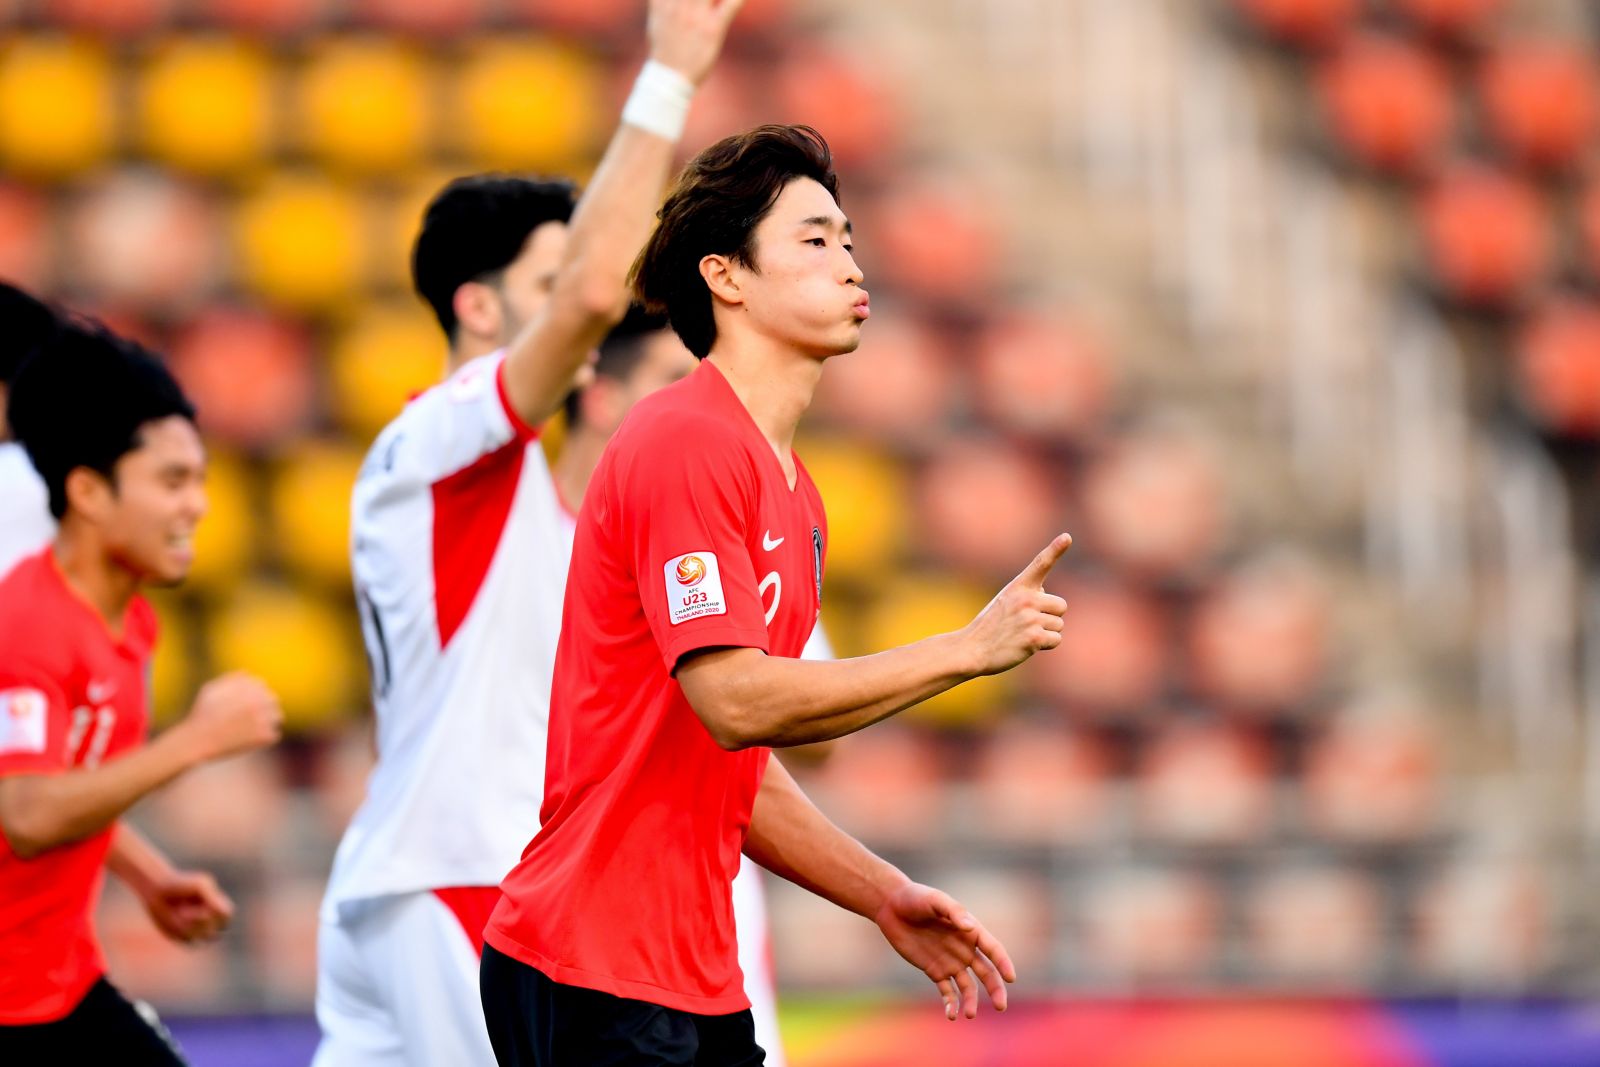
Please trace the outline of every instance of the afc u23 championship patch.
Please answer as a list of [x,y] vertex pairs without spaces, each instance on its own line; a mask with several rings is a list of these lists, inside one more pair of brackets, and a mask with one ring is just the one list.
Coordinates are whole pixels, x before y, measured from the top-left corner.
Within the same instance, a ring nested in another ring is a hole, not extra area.
[[708,551],[698,551],[674,557],[664,565],[665,589],[671,624],[675,625],[704,616],[725,614],[727,610],[716,554]]
[[30,688],[14,688],[0,691],[0,753],[44,752],[46,742],[46,729],[48,713],[48,702],[43,692]]

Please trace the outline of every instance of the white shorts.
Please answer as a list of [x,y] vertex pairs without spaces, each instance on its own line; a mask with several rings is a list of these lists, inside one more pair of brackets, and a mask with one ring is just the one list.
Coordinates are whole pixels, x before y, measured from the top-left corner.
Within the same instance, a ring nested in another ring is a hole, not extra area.
[[415,892],[344,905],[338,921],[324,919],[319,930],[316,1014],[323,1036],[311,1067],[494,1067],[495,1061],[483,1017],[479,993],[479,954],[456,915],[432,892]]

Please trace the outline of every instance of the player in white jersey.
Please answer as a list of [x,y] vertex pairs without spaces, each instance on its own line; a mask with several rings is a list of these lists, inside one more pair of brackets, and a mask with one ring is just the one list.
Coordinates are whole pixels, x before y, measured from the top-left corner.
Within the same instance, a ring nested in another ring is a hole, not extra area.
[[56,328],[56,316],[46,305],[14,286],[0,282],[0,382],[0,517],[0,576],[22,557],[33,553],[53,539],[56,527],[49,510],[47,488],[19,443],[11,439],[5,414],[10,384],[23,362]]
[[352,568],[372,673],[378,756],[366,796],[339,846],[322,910],[318,960],[317,1016],[324,1033],[315,1066],[493,1064],[477,987],[482,928],[505,876],[538,826],[551,670],[561,618],[567,553],[559,525],[559,506],[536,430],[584,373],[596,346],[626,309],[627,272],[650,231],[692,93],[715,61],[738,0],[650,0],[649,59],[587,191],[573,208],[570,185],[483,175],[453,182],[430,204],[413,255],[413,281],[451,341],[447,378],[412,402],[377,438],[360,473],[352,501]]
[[[565,407],[567,432],[552,471],[561,503],[561,526],[565,551],[570,555],[577,522],[577,512],[605,446],[636,402],[692,372],[698,362],[664,320],[634,307],[602,345],[591,383],[568,396]],[[779,1031],[764,891],[758,867],[745,857],[732,886],[739,963],[752,1007],[757,1043],[766,1053],[766,1067],[784,1067],[785,1061]],[[819,623],[804,648],[803,659],[833,659],[833,652]]]

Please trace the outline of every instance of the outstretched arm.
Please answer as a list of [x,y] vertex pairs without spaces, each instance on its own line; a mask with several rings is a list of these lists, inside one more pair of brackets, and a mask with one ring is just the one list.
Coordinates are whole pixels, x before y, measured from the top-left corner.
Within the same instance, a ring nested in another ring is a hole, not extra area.
[[[538,425],[558,408],[590,353],[627,309],[627,274],[651,230],[679,137],[663,124],[655,133],[638,124],[640,113],[629,106],[572,218],[566,251],[544,311],[533,319],[513,342],[505,360],[504,379],[508,399],[520,418],[529,425]],[[650,61],[635,94],[678,93],[684,101],[708,74],[719,53],[729,25],[744,0],[651,0],[649,16]]]
[[838,905],[874,921],[899,954],[939,986],[948,1018],[977,1016],[980,981],[996,1008],[1003,1011],[1007,1004],[1006,983],[1015,981],[1015,970],[1003,946],[958,902],[936,889],[916,883],[833,824],[808,799],[775,756],[769,760],[753,812],[744,852],[763,867]]
[[686,697],[719,745],[732,749],[757,745],[784,747],[832,739],[854,732],[974,677],[1008,671],[1038,651],[1052,649],[1060,643],[1066,602],[1042,588],[1050,570],[1071,545],[1071,536],[1062,533],[965,628],[871,656],[826,662],[771,657],[753,648],[716,649],[684,658],[675,674]]

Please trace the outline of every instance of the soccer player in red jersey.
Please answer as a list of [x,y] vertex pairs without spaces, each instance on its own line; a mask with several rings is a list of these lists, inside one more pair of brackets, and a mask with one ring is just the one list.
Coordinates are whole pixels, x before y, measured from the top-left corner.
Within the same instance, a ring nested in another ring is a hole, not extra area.
[[698,156],[678,179],[635,270],[638,295],[660,309],[701,365],[687,378],[638,403],[606,449],[580,510],[555,671],[541,829],[507,879],[486,931],[480,984],[491,1038],[501,1065],[660,1064],[753,1065],[762,1063],[736,961],[729,888],[743,851],[763,866],[875,922],[896,950],[940,987],[949,1017],[976,1016],[980,984],[1001,1009],[1015,972],[1004,949],[956,900],[912,880],[835,827],[807,800],[770,749],[845,736],[971,678],[1003,671],[1060,642],[1065,602],[1042,587],[1071,538],[1060,535],[965,628],[876,655],[829,662],[798,659],[818,616],[827,536],[822,501],[790,444],[827,359],[855,350],[869,307],[827,146],[805,127],[763,127],[718,143]]
[[139,799],[195,765],[269,744],[279,736],[281,713],[271,692],[257,679],[231,674],[204,687],[187,717],[146,746],[147,684],[157,619],[138,588],[179,582],[191,567],[193,531],[205,509],[203,450],[188,401],[161,364],[138,346],[88,324],[66,327],[26,364],[12,386],[8,408],[11,425],[45,482],[59,531],[51,546],[20,561],[0,583],[0,1021],[0,1063],[178,1064],[183,1062],[148,1009],[138,1009],[109,984],[91,919],[107,866],[140,895],[161,932],[179,942],[215,938],[231,917],[233,905],[208,874],[181,871],[118,818]]

